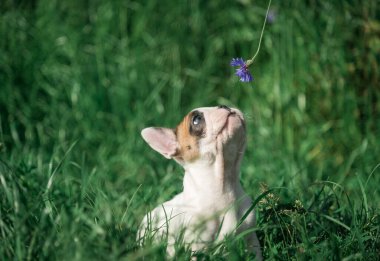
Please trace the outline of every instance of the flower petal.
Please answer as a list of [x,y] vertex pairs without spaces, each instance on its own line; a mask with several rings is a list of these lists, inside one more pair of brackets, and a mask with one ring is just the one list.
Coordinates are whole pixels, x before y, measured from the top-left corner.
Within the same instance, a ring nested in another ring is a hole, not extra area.
[[243,67],[245,64],[244,60],[241,58],[232,58],[231,62],[230,63],[231,66],[239,66]]
[[245,82],[250,82],[254,79],[253,78],[249,71],[247,71],[244,75],[244,76],[240,78],[240,81]]
[[238,68],[240,69],[236,69],[235,75],[241,78],[245,76],[246,72],[246,69],[244,68]]
[[250,82],[254,79],[253,78],[251,74],[246,67],[241,67],[243,68],[236,69],[235,75],[239,77],[240,79],[240,81],[245,82]]

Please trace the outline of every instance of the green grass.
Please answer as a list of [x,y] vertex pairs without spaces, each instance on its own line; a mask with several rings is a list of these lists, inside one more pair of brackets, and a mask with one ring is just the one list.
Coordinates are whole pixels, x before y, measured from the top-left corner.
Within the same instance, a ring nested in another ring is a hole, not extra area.
[[[175,126],[188,111],[196,107],[223,104],[239,107],[247,116],[248,138],[247,150],[242,167],[242,183],[247,193],[256,198],[269,189],[274,189],[257,204],[259,238],[267,259],[332,260],[376,260],[380,251],[380,101],[380,35],[380,4],[376,1],[272,1],[272,7],[277,13],[275,21],[267,25],[260,54],[251,68],[255,81],[249,84],[239,83],[228,63],[232,57],[250,58],[256,50],[265,13],[266,1],[160,1],[60,1],[50,0],[20,1],[4,0],[0,5],[0,260],[133,260],[138,259],[159,260],[165,257],[165,243],[140,247],[135,242],[137,227],[144,214],[158,204],[167,200],[181,190],[182,170],[174,162],[168,161],[149,149],[140,137],[139,131],[146,126]],[[201,254],[205,260],[250,260],[238,235],[230,237]],[[189,259],[189,249],[178,243],[178,259]]]

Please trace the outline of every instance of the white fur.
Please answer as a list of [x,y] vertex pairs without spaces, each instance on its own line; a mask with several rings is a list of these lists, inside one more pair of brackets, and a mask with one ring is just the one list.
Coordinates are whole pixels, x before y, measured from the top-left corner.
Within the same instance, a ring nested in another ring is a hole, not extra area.
[[[190,245],[193,251],[202,250],[208,243],[221,240],[228,234],[237,233],[254,228],[256,223],[254,211],[251,211],[242,224],[237,228],[238,223],[252,204],[252,200],[244,191],[239,181],[240,163],[244,152],[246,138],[244,118],[241,112],[236,109],[228,110],[224,108],[213,107],[195,109],[203,113],[206,124],[206,133],[198,142],[200,154],[196,160],[189,162],[184,162],[176,159],[185,169],[183,184],[184,190],[172,199],[160,205],[145,216],[141,224],[137,237],[140,241],[148,230],[153,231],[157,240],[167,237],[168,241],[167,253],[171,256],[175,255],[173,245],[182,231],[183,233],[183,240]],[[155,149],[166,157],[171,154],[161,150],[169,143],[167,151],[173,151],[173,141],[166,142],[165,146],[159,145],[155,147],[156,140],[162,140],[162,129],[158,135],[159,139],[150,138],[146,136],[155,137],[154,129],[147,129],[143,131],[143,138]],[[250,232],[246,237],[248,249],[255,252],[257,261],[262,259],[260,245],[255,232]],[[171,133],[167,139],[172,139]]]

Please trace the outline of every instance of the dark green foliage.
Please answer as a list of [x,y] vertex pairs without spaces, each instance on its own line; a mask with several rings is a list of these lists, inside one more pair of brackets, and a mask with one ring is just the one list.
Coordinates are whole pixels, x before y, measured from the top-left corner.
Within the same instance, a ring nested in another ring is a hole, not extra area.
[[[376,1],[272,1],[275,19],[267,25],[260,53],[250,69],[255,79],[253,83],[241,84],[228,64],[233,57],[251,58],[256,50],[265,13],[266,1],[68,1],[44,0],[26,1],[2,0],[0,8],[0,260],[132,260],[136,259],[161,260],[165,255],[165,243],[139,247],[135,241],[138,225],[144,213],[181,190],[182,170],[173,162],[166,161],[143,143],[139,133],[143,127],[160,125],[174,127],[188,111],[196,107],[223,104],[239,107],[247,116],[248,144],[241,175],[244,188],[254,198],[267,193],[258,203],[258,234],[267,259],[376,260],[380,251],[380,189],[380,101],[379,77],[380,59],[380,4]],[[197,256],[204,260],[251,260],[253,256],[244,251],[242,235],[229,237]],[[188,248],[179,242],[176,246],[178,259],[188,260],[191,254]]]

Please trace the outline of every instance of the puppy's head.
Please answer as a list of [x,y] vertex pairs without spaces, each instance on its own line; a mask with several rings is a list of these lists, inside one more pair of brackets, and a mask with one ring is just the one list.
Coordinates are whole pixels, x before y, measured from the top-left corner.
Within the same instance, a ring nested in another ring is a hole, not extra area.
[[158,127],[153,127],[147,128],[142,131],[142,136],[147,143],[155,150],[168,158],[172,158],[183,165],[199,161],[214,162],[217,156],[222,156],[226,160],[237,163],[244,151],[246,138],[245,129],[245,123],[243,115],[239,110],[226,107],[227,106],[220,106],[216,107],[200,108],[195,109],[186,115],[180,124],[174,129]]

